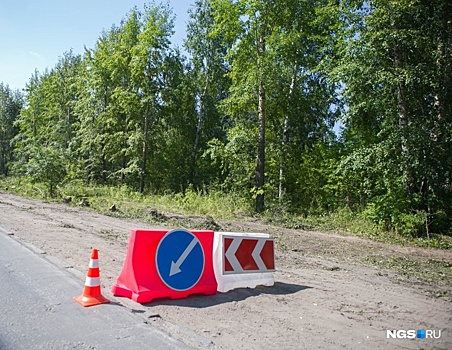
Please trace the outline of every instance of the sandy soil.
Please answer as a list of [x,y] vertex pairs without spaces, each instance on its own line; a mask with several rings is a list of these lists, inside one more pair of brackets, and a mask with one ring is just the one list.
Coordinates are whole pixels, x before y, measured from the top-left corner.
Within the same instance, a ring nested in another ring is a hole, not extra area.
[[[133,312],[143,317],[143,321],[161,329],[199,349],[424,349],[452,349],[452,337],[451,268],[445,275],[446,284],[431,284],[365,263],[367,257],[415,257],[420,261],[434,260],[452,262],[452,253],[449,251],[387,245],[349,236],[284,229],[264,224],[258,221],[239,222],[231,221],[218,221],[224,231],[271,233],[276,243],[276,261],[275,286],[252,289],[239,289],[210,296],[193,296],[181,300],[158,299],[149,304],[141,305],[123,298],[113,298],[109,291],[119,275],[125,257],[130,228],[152,228],[149,224],[99,214],[90,209],[62,203],[51,203],[23,198],[0,191],[0,226],[22,242],[31,244],[41,250],[45,256],[59,259],[65,268],[73,268],[85,274],[92,246],[98,248],[104,295],[126,306]],[[386,330],[406,330],[410,329],[442,330],[441,339],[387,339]],[[443,297],[433,296],[438,290]],[[81,291],[73,291],[76,296]]]

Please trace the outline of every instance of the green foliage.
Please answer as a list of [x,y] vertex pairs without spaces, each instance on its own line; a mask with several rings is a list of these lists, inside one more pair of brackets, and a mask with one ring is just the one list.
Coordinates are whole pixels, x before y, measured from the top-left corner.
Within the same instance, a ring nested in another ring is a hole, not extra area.
[[12,161],[14,160],[14,155],[13,148],[14,150],[13,138],[17,135],[18,131],[14,124],[18,116],[23,105],[23,96],[17,91],[12,91],[6,84],[6,86],[0,83],[0,174],[4,176],[8,176]]
[[[28,193],[43,191],[49,196],[59,196],[64,190],[93,198],[93,207],[105,207],[108,196],[119,201],[135,215],[149,203],[146,198],[156,198],[182,212],[235,214],[239,213],[267,215],[292,227],[331,229],[338,228],[377,239],[416,240],[421,244],[443,245],[440,234],[452,235],[452,78],[450,1],[437,0],[427,3],[415,0],[402,1],[317,1],[197,0],[190,13],[185,46],[189,58],[171,46],[174,18],[168,5],[147,4],[143,10],[133,9],[117,24],[101,33],[95,45],[81,56],[66,51],[54,68],[31,75],[24,97],[0,83],[0,170],[2,174],[20,176]],[[142,207],[133,207],[127,196],[137,201]],[[332,128],[339,123],[343,127],[340,135]],[[98,198],[95,191],[110,192]],[[255,212],[249,208],[255,200]]]
[[447,222],[433,219],[440,212],[452,213],[448,201],[452,193],[448,184],[450,180],[450,144],[439,133],[439,124],[443,130],[450,129],[451,121],[446,115],[452,112],[451,105],[444,98],[452,88],[450,78],[451,57],[445,54],[444,45],[452,39],[452,31],[447,27],[445,11],[451,11],[451,5],[444,1],[438,1],[428,4],[416,1],[400,2],[373,1],[350,7],[345,11],[347,20],[342,47],[343,54],[333,72],[342,83],[344,100],[346,107],[344,141],[348,155],[344,157],[338,170],[344,179],[348,203],[353,208],[364,208],[365,212],[380,228],[416,235],[429,235],[428,231],[450,233],[452,221]]
[[220,171],[219,177],[221,181],[221,187],[226,191],[235,191],[240,192],[245,195],[248,190],[252,187],[253,181],[252,177],[255,166],[255,147],[256,131],[252,129],[245,129],[237,127],[229,129],[228,139],[226,144],[215,138],[209,142],[209,149],[205,152],[204,156],[217,166]]
[[66,158],[64,153],[59,149],[51,146],[47,147],[35,146],[37,147],[31,149],[32,157],[21,171],[33,183],[44,183],[46,187],[48,195],[52,198],[56,196],[56,187],[62,183],[66,176]]

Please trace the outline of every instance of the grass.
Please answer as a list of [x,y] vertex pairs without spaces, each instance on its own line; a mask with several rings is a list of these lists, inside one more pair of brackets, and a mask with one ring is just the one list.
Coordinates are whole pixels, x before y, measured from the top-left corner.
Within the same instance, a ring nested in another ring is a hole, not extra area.
[[338,211],[321,215],[300,216],[290,215],[284,215],[277,218],[271,218],[270,221],[274,224],[280,225],[287,228],[319,231],[326,232],[332,232],[361,237],[388,244],[396,244],[404,246],[415,246],[429,248],[452,249],[452,237],[447,235],[437,234],[431,234],[429,238],[423,237],[417,237],[409,235],[405,235],[392,231],[380,231],[377,227],[371,220],[358,213],[354,213],[346,208]]
[[78,181],[71,182],[57,188],[57,195],[54,199],[47,195],[44,187],[38,184],[34,184],[15,178],[2,178],[0,182],[0,189],[8,189],[8,192],[30,198],[42,199],[50,201],[60,201],[67,196],[72,196],[72,204],[86,198],[91,208],[103,213],[108,212],[109,207],[113,204],[118,208],[118,215],[130,218],[145,218],[148,214],[149,209],[155,209],[162,212],[184,215],[212,216],[218,219],[229,219],[248,216],[252,215],[251,205],[244,199],[235,194],[228,194],[218,191],[211,192],[207,195],[190,189],[186,190],[185,194],[177,193],[171,193],[159,195],[143,195],[125,186],[118,186],[86,185]]
[[[288,228],[340,233],[358,236],[389,244],[394,244],[445,249],[452,249],[452,236],[438,235],[432,234],[430,238],[402,235],[395,232],[384,232],[378,229],[368,218],[347,209],[321,215],[315,215],[303,216],[291,214],[276,206],[259,215],[253,211],[253,203],[234,193],[225,194],[221,191],[211,191],[207,194],[189,189],[182,193],[172,193],[157,195],[143,195],[125,186],[88,186],[79,181],[73,181],[57,188],[57,198],[49,198],[44,187],[38,184],[32,184],[19,178],[0,178],[0,189],[8,188],[8,192],[31,198],[36,198],[54,201],[61,201],[64,196],[72,196],[73,202],[78,203],[82,197],[86,197],[92,209],[110,215],[141,220],[151,222],[158,222],[167,221],[176,215],[189,216],[212,217],[216,219],[234,219],[245,220],[251,217],[258,218],[271,224]],[[183,223],[188,228],[198,228],[199,222],[191,222],[179,217],[179,223]],[[119,211],[112,213],[108,210],[113,203]],[[158,213],[158,215],[150,215],[151,210]],[[170,213],[169,218],[160,213]]]
[[363,259],[364,263],[388,270],[391,270],[397,273],[397,275],[411,280],[415,280],[432,285],[437,287],[429,293],[435,297],[442,297],[447,298],[452,297],[450,289],[452,282],[452,262],[443,260],[429,259],[424,261],[405,256],[387,256],[371,255]]

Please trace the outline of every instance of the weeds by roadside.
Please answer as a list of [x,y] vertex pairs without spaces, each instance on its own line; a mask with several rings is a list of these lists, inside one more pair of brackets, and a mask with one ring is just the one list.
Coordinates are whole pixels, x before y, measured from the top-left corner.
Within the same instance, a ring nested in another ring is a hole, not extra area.
[[[276,206],[259,215],[255,214],[252,209],[253,203],[234,193],[225,193],[218,191],[204,193],[190,189],[186,190],[184,194],[180,193],[171,193],[156,195],[151,194],[145,195],[139,193],[126,186],[89,186],[79,181],[74,181],[56,188],[57,198],[47,198],[44,186],[37,184],[32,184],[19,178],[2,178],[0,182],[0,190],[5,190],[9,192],[27,197],[56,201],[61,201],[65,196],[70,196],[74,199],[70,205],[76,205],[82,198],[86,198],[91,208],[102,213],[118,217],[138,219],[149,223],[172,223],[188,228],[210,228],[215,229],[216,220],[227,219],[235,219],[246,220],[251,218],[258,219],[276,226],[309,231],[333,232],[348,235],[353,235],[384,243],[444,249],[452,249],[452,236],[432,234],[429,238],[404,235],[393,232],[380,232],[371,221],[363,216],[344,209],[329,214],[301,216],[289,213]],[[114,203],[115,211],[108,211]]]
[[436,288],[429,291],[429,294],[435,297],[448,299],[452,298],[452,294],[448,288],[452,282],[452,262],[443,260],[429,259],[424,261],[418,260],[414,257],[413,258],[405,256],[391,256],[371,255],[362,259],[363,263],[378,267],[385,270],[389,270],[397,273],[398,278],[403,278],[410,279],[411,281],[415,280],[435,286]]
[[447,235],[433,234],[428,238],[424,237],[417,237],[409,235],[405,235],[392,231],[385,232],[379,230],[370,220],[359,214],[352,213],[350,210],[343,209],[336,212],[323,215],[297,216],[293,215],[269,216],[265,219],[270,223],[284,227],[293,229],[312,230],[326,232],[332,232],[360,237],[383,243],[423,247],[427,248],[452,249],[452,237]]

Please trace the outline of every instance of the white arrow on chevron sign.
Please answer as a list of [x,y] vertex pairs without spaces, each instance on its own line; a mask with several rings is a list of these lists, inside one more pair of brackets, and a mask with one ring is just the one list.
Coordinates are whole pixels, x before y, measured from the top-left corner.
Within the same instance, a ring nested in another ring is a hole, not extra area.
[[223,236],[224,260],[223,269],[225,274],[232,273],[267,272],[274,271],[274,251],[273,240],[269,238],[234,236]]

